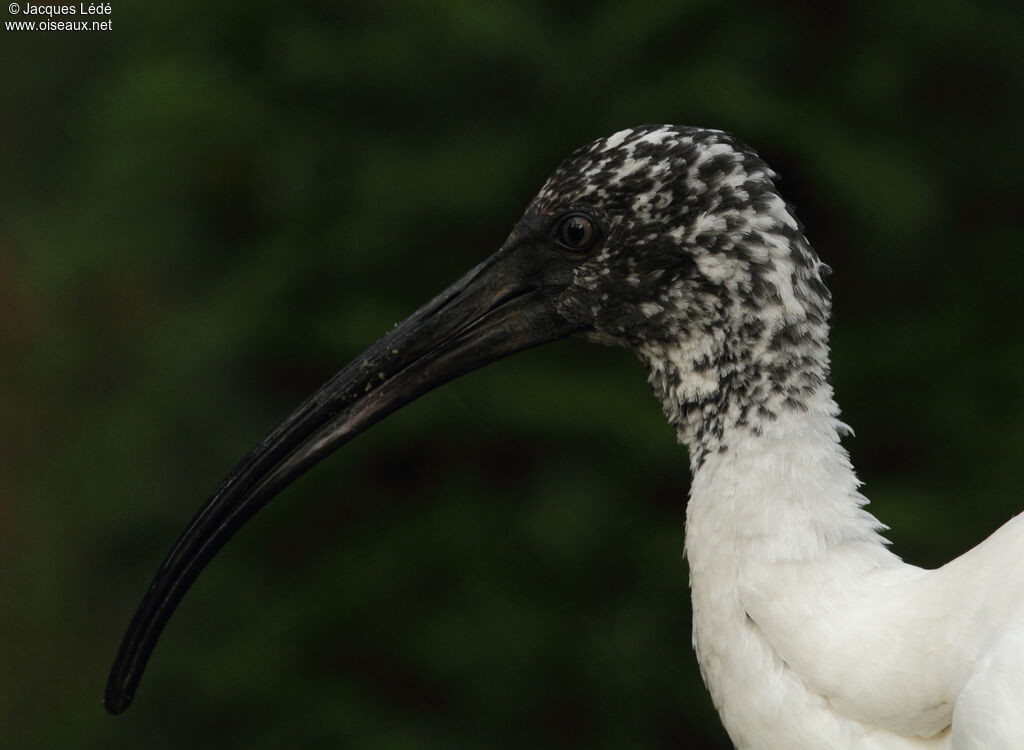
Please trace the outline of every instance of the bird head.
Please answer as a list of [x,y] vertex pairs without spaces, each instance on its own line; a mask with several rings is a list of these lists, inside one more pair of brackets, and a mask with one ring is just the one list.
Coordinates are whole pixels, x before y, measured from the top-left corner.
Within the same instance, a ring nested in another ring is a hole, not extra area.
[[648,126],[625,130],[580,148],[557,168],[528,209],[519,227],[547,217],[549,236],[563,248],[578,255],[571,286],[564,293],[560,311],[583,327],[592,338],[605,339],[641,351],[655,341],[699,340],[703,329],[732,329],[756,317],[789,319],[826,314],[827,293],[819,278],[822,265],[807,245],[793,212],[776,190],[773,171],[751,150],[724,132],[669,126]]
[[509,243],[537,243],[558,254],[571,278],[557,293],[556,313],[587,340],[624,347],[636,353],[647,367],[651,385],[697,466],[719,444],[723,427],[732,422],[758,430],[785,409],[804,409],[827,380],[827,323],[831,299],[822,277],[829,271],[812,250],[790,205],[777,192],[774,173],[754,151],[722,131],[661,125],[624,130],[580,148],[559,165],[526,210]]
[[675,426],[692,438],[691,461],[711,449],[703,437],[721,432],[721,419],[753,423],[750,403],[765,417],[790,402],[798,406],[800,390],[826,375],[792,359],[824,360],[828,295],[821,281],[822,266],[805,241],[800,226],[775,189],[772,172],[754,152],[723,132],[670,126],[645,126],[620,132],[579,149],[562,162],[536,196],[499,250],[406,319],[335,375],[259,443],[222,481],[168,554],[130,624],[111,671],[104,703],[111,713],[120,713],[130,704],[157,639],[181,598],[209,561],[247,520],[287,485],[328,454],[398,408],[450,379],[517,351],[575,334],[632,350],[647,364],[651,383]]

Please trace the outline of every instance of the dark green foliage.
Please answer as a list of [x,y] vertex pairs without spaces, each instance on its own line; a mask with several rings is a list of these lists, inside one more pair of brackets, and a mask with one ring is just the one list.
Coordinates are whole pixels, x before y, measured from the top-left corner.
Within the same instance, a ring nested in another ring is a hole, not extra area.
[[523,354],[447,386],[384,422],[275,500],[209,568],[167,630],[132,710],[113,720],[99,706],[107,669],[131,612],[177,533],[230,466],[314,386],[498,244],[550,170],[577,145],[627,126],[658,121],[725,128],[752,144],[780,173],[813,244],[835,271],[834,379],[845,416],[859,436],[847,441],[873,504],[906,560],[932,566],[970,547],[1024,505],[1019,483],[1024,447],[1021,178],[1024,169],[1020,11],[968,2],[911,3],[411,2],[257,2],[112,4],[113,32],[85,34],[1,32],[0,41],[0,353],[0,737],[7,748],[651,748],[727,746],[690,650],[688,593],[682,543],[687,461],[629,355],[570,342]]

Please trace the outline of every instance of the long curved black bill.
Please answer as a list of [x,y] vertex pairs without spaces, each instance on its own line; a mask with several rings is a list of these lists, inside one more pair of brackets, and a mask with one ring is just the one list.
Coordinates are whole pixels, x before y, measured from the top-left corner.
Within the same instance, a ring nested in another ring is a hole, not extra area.
[[577,327],[564,320],[555,309],[558,295],[569,282],[572,273],[563,262],[537,263],[537,252],[510,243],[397,326],[327,382],[266,437],[229,474],[188,525],[163,562],[127,629],[109,676],[103,704],[111,714],[121,713],[131,703],[156,642],[179,602],[205,566],[245,522],[294,479],[356,435],[410,401],[449,380],[509,354],[572,334]]

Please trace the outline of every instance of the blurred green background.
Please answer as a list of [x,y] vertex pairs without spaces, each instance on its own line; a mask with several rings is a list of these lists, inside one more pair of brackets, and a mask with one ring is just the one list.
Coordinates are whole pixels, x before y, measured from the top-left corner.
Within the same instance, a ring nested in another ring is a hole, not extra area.
[[99,706],[107,670],[131,613],[178,532],[232,464],[311,390],[393,324],[496,248],[554,164],[578,145],[632,124],[670,122],[728,128],[759,150],[779,172],[817,250],[834,268],[834,383],[856,438],[846,440],[870,498],[905,560],[933,566],[973,545],[1024,505],[1017,483],[1024,449],[1024,333],[1021,326],[1024,26],[1018,4],[908,3],[528,2],[191,2],[147,4],[112,2],[110,33],[2,32],[0,43],[0,607],[0,744],[16,748],[623,748],[728,747],[690,651],[687,573],[681,552],[688,463],[630,355],[570,341],[528,352],[452,383],[393,416],[316,469],[263,511],[208,569],[167,629],[132,710],[114,720]]

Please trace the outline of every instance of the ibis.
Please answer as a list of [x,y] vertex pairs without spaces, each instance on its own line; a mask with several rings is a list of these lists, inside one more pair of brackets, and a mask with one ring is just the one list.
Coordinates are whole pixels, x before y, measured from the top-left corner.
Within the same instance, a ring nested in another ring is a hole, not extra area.
[[379,420],[446,381],[512,353],[570,336],[631,350],[646,369],[649,383],[688,452],[692,478],[684,535],[693,610],[692,641],[702,675],[725,728],[736,748],[766,750],[1019,750],[1024,747],[1024,520],[1016,516],[970,551],[935,570],[906,564],[888,548],[840,439],[847,433],[830,386],[828,269],[811,248],[793,209],[778,193],[775,174],[757,154],[730,134],[710,129],[656,125],[623,130],[574,151],[549,177],[501,247],[333,376],[256,446],[223,480],[171,548],[131,621],[112,668],[105,694],[106,710],[120,714],[133,699],[149,657],[171,614],[197,576],[240,527],[300,474]]

